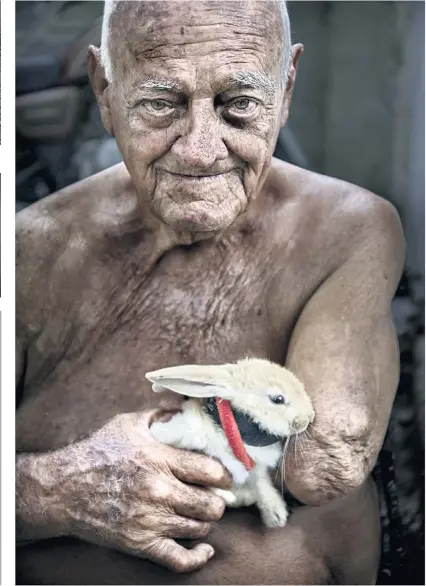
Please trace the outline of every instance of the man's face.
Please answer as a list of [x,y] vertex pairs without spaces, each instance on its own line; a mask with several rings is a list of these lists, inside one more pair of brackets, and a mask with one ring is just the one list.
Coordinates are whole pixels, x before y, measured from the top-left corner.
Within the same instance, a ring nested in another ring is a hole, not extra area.
[[124,160],[140,196],[149,201],[154,214],[175,229],[193,232],[218,232],[229,226],[246,208],[259,191],[267,174],[282,118],[284,92],[281,77],[282,34],[279,13],[272,2],[166,2],[120,2],[112,21],[110,46],[115,80],[107,88],[109,129],[115,136]]

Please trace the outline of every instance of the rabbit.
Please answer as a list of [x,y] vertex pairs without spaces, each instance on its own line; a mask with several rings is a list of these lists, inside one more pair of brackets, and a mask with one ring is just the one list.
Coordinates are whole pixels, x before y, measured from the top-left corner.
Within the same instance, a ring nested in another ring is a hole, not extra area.
[[[288,516],[287,506],[279,491],[273,485],[268,469],[277,467],[283,451],[283,439],[304,431],[313,420],[315,415],[311,401],[302,384],[297,377],[284,367],[264,359],[246,358],[232,364],[212,365],[184,365],[166,368],[146,373],[146,377],[153,385],[153,392],[170,390],[185,396],[187,400],[183,403],[182,410],[166,422],[157,421],[151,425],[150,432],[157,441],[179,448],[199,451],[218,459],[232,475],[233,487],[230,491],[215,488],[211,489],[223,498],[227,506],[234,507],[257,505],[265,526],[269,528],[285,526]],[[236,435],[235,443],[232,434]]]

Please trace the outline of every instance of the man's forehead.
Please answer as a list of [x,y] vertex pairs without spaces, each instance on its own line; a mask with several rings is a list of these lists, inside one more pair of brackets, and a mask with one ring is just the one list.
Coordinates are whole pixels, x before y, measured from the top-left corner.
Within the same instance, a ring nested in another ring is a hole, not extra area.
[[248,19],[258,20],[259,27],[264,24],[261,17],[268,12],[277,13],[278,8],[276,0],[137,0],[119,0],[113,13],[112,18],[114,25],[124,28],[137,24],[138,26],[147,25],[148,32],[153,33],[151,26],[157,21],[165,20],[170,22],[188,19],[189,21],[197,19],[200,11],[204,11],[204,16],[211,14],[213,18],[218,17],[235,18],[241,24],[240,18],[242,13]]
[[113,50],[122,53],[118,45],[125,44],[132,55],[149,57],[151,52],[168,43],[178,45],[188,45],[199,40],[213,41],[223,33],[223,28],[227,27],[229,33],[237,34],[241,37],[256,37],[256,43],[269,45],[276,53],[281,27],[272,25],[282,22],[278,16],[277,5],[273,0],[240,0],[194,1],[180,0],[122,1],[118,3],[110,21]]

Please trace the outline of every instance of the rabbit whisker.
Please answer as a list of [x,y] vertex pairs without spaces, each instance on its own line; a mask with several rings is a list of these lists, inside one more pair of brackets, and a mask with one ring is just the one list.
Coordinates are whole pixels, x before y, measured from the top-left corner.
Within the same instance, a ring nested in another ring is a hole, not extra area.
[[286,471],[287,457],[289,446],[291,443],[291,437],[287,436],[286,440],[283,453],[283,466],[284,478],[285,480]]
[[277,472],[279,472],[280,476],[280,487],[281,495],[284,496],[283,490],[284,484],[283,475],[284,455],[284,450],[280,458],[280,462],[279,467]]
[[306,434],[306,435],[310,440],[315,441],[313,437],[308,431],[306,428],[303,433]]
[[281,494],[284,495],[284,484],[286,473],[286,458],[290,437],[287,437],[284,446],[281,463]]
[[311,438],[310,437],[305,429],[304,431],[299,434],[301,441],[302,439],[301,443],[303,443],[303,446],[305,449],[306,445],[306,444],[302,442],[307,438]]
[[307,463],[309,459],[308,457],[309,451],[309,445],[310,444],[306,445],[306,436],[302,433],[300,438],[299,439],[299,443],[300,447],[303,457],[305,468],[307,464]]
[[312,431],[320,433],[320,430],[316,427],[314,423],[311,423],[309,426]]
[[297,468],[300,468],[300,465],[298,461],[297,454],[297,447],[296,440],[295,436],[291,436],[291,440],[293,440],[294,437],[294,441],[291,441],[290,449],[292,446],[293,448],[293,455],[295,463]]
[[306,459],[307,449],[306,445],[304,441],[306,436],[303,436],[303,434],[300,435],[304,437],[302,437],[298,438],[300,439],[300,448],[303,455],[305,468],[306,466]]
[[296,446],[299,450],[301,457],[303,466],[305,466],[306,462],[305,461],[303,449],[301,445],[299,434],[297,434],[296,437],[295,442]]
[[281,469],[282,462],[284,455],[284,450],[280,456],[276,469],[275,479],[274,480],[274,485],[277,481],[277,479]]

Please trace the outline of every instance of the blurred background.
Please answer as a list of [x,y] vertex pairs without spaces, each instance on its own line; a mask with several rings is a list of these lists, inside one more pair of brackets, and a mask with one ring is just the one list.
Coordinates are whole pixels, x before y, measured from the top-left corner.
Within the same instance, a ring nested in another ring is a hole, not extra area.
[[[393,304],[393,313],[401,348],[401,379],[386,440],[375,473],[382,496],[383,554],[379,584],[424,584],[424,231],[424,129],[424,73],[424,2],[409,1],[329,2],[288,2],[293,42],[304,42],[305,50],[300,63],[289,122],[278,139],[275,156],[303,167],[361,185],[393,203],[401,215],[407,240],[406,268]],[[61,188],[119,162],[121,158],[114,141],[104,132],[87,76],[86,56],[89,43],[99,46],[103,3],[87,1],[58,2],[20,1],[16,3],[16,92],[17,176],[16,207],[17,211]]]

